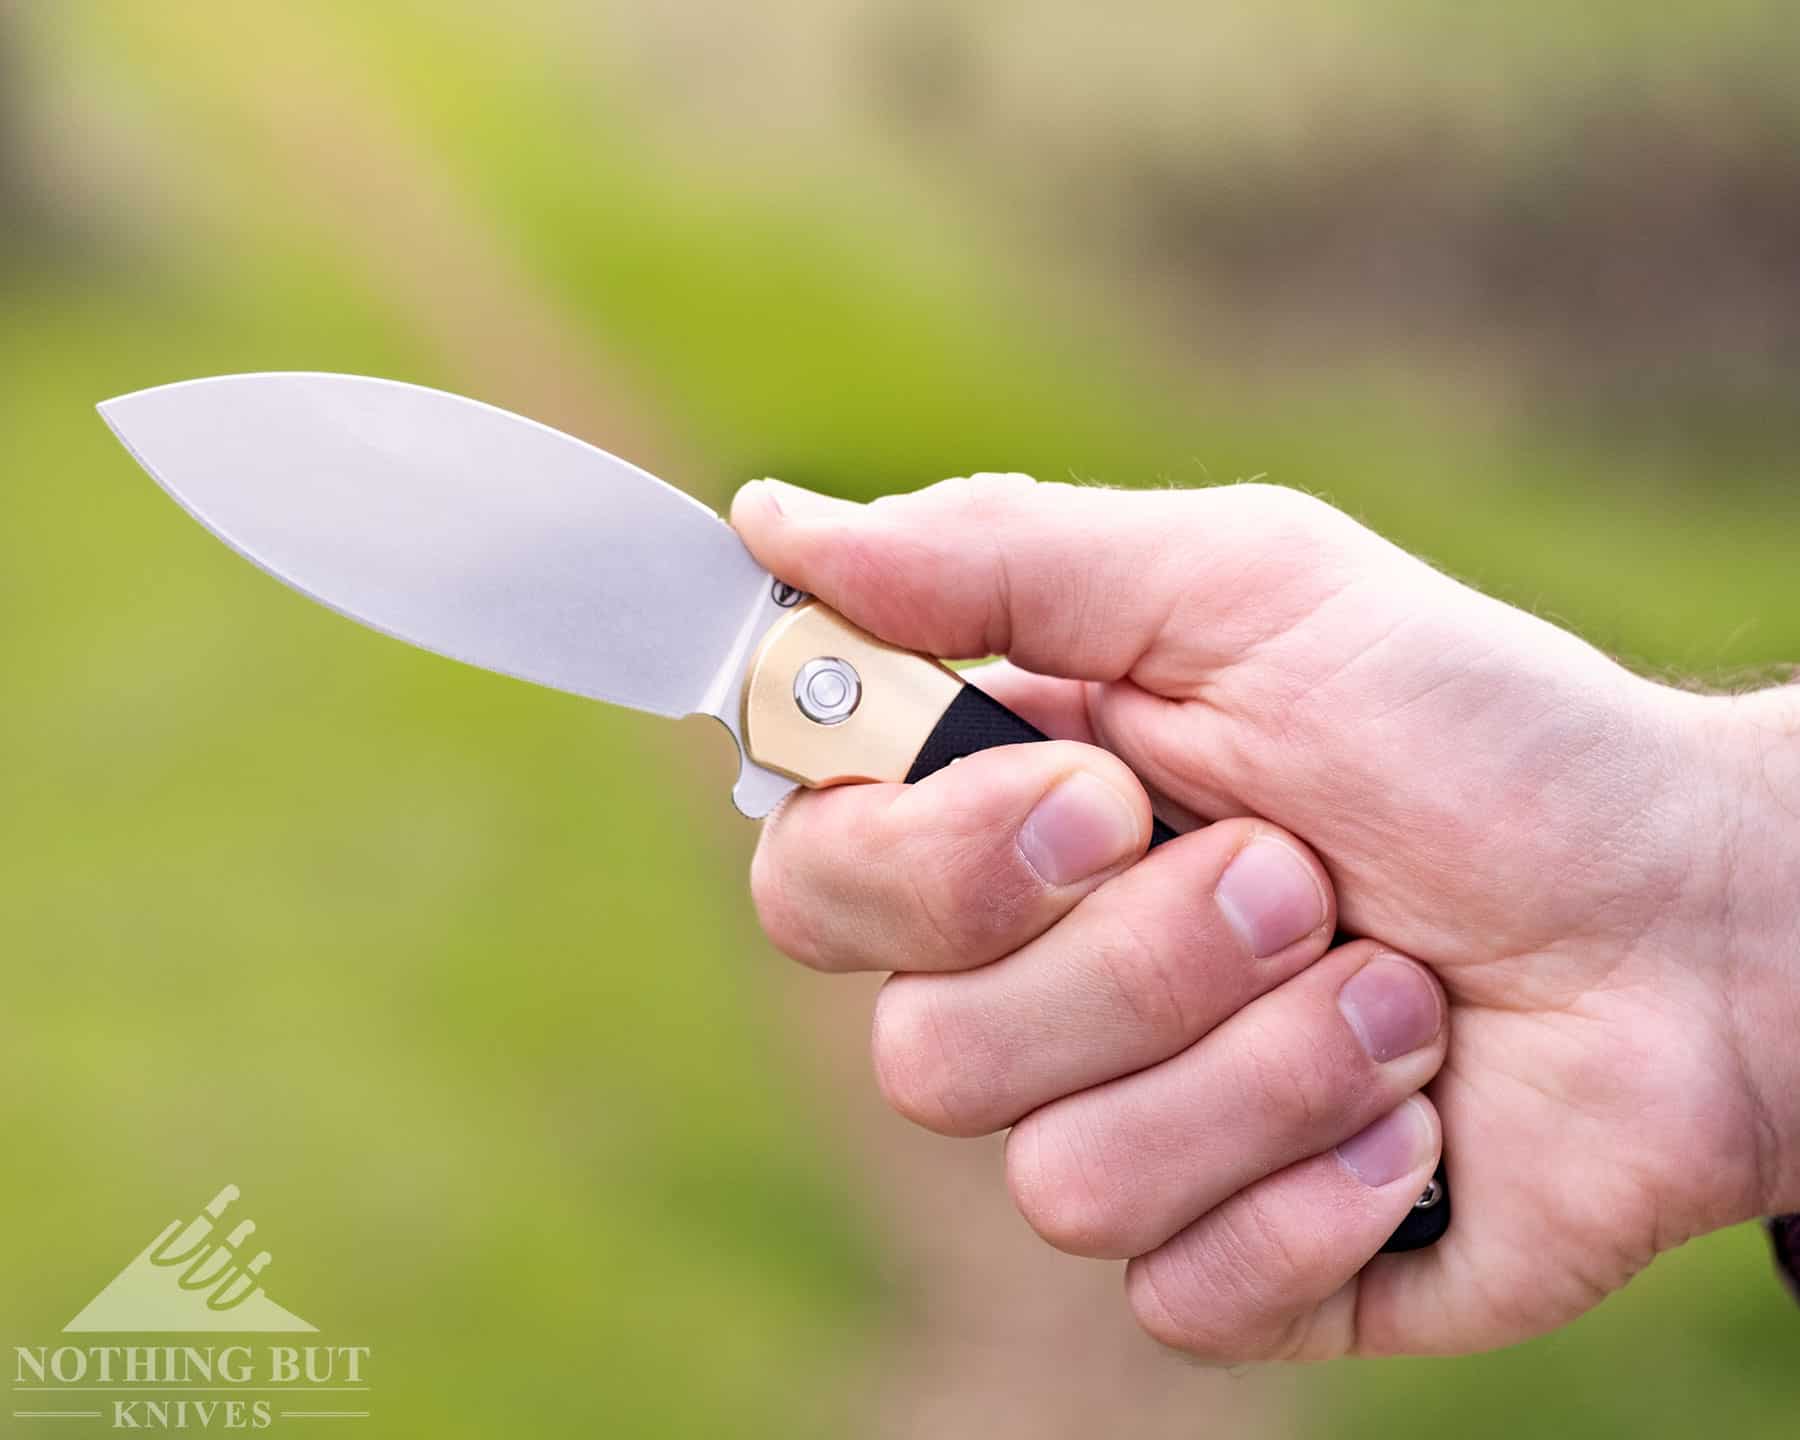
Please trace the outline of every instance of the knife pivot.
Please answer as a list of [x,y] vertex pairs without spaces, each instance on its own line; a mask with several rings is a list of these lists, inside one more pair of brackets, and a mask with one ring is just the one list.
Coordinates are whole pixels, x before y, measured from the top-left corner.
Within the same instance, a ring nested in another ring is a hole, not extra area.
[[848,719],[857,709],[862,693],[861,679],[853,666],[838,657],[820,657],[806,662],[796,675],[793,691],[796,703],[807,718],[821,725],[837,725]]
[[779,617],[764,634],[744,673],[740,730],[747,759],[761,768],[814,787],[857,782],[905,780],[939,723],[965,686],[961,678],[936,660],[884,643],[809,595]]

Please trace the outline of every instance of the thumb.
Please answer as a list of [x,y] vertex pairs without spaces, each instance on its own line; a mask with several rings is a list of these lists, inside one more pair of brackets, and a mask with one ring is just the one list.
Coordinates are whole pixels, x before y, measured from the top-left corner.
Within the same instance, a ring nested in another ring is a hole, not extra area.
[[1356,526],[1322,503],[1279,487],[1244,485],[1193,491],[1124,491],[1037,482],[1021,474],[986,474],[944,482],[866,505],[834,499],[774,480],[752,481],[735,496],[730,520],[759,562],[779,578],[815,594],[857,624],[891,643],[952,659],[1005,654],[1028,671],[1087,680],[1131,679],[1148,689],[1175,694],[1311,610],[1336,567],[1323,563],[1309,532]]

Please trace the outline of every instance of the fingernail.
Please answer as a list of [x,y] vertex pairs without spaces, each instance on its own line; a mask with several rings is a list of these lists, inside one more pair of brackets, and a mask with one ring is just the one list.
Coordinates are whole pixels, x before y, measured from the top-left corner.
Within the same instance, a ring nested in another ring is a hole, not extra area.
[[1040,799],[1020,828],[1016,842],[1028,865],[1050,886],[1064,886],[1080,881],[1118,862],[1137,848],[1142,834],[1137,814],[1124,797],[1106,783],[1086,773],[1077,773],[1062,781]]
[[771,478],[766,478],[759,482],[776,511],[785,517],[803,517],[827,513],[849,507],[850,502],[808,490],[790,483]]
[[1433,1147],[1433,1133],[1428,1119],[1418,1101],[1410,1099],[1400,1107],[1336,1148],[1338,1157],[1362,1183],[1372,1188],[1379,1188],[1400,1179],[1426,1163]]
[[1271,837],[1263,836],[1254,840],[1232,860],[1216,885],[1215,898],[1229,923],[1257,959],[1275,954],[1321,927],[1326,917],[1326,899],[1311,870],[1291,847]]
[[1370,961],[1340,988],[1337,1006],[1371,1058],[1381,1063],[1411,1053],[1435,1040],[1443,1021],[1437,990],[1419,966],[1394,956],[1382,955]]

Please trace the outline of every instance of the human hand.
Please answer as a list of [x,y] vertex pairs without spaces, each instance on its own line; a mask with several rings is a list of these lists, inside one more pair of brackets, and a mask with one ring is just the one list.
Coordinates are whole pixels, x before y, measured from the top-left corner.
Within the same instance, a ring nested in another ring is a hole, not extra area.
[[[777,946],[820,969],[894,969],[876,1007],[874,1059],[888,1099],[919,1123],[956,1135],[1010,1127],[1006,1170],[1021,1211],[1050,1242],[1078,1254],[1128,1258],[1127,1291],[1140,1323],[1168,1344],[1224,1360],[1489,1348],[1573,1319],[1663,1250],[1720,1225],[1800,1204],[1799,944],[1777,839],[1800,812],[1800,710],[1788,696],[1703,699],[1636,678],[1573,636],[1457,584],[1317,501],[1269,486],[1126,494],[987,475],[860,507],[761,482],[740,492],[732,520],[763,564],[886,640],[949,658],[1007,654],[977,681],[1060,743],[984,752],[912,787],[870,786],[797,794],[765,829],[752,876],[759,912]],[[1373,1259],[1436,1161],[1440,1115],[1451,1144],[1457,1223],[1433,1250]],[[1167,814],[1215,823],[1142,858],[1150,812],[1139,778]],[[1329,950],[1334,925],[1376,938]]]

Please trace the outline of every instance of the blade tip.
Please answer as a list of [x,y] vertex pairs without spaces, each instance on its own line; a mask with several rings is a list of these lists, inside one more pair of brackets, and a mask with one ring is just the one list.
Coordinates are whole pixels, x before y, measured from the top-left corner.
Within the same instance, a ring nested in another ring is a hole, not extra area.
[[114,396],[96,403],[95,408],[96,413],[119,442],[129,447],[123,423],[123,402],[129,397],[125,396]]

